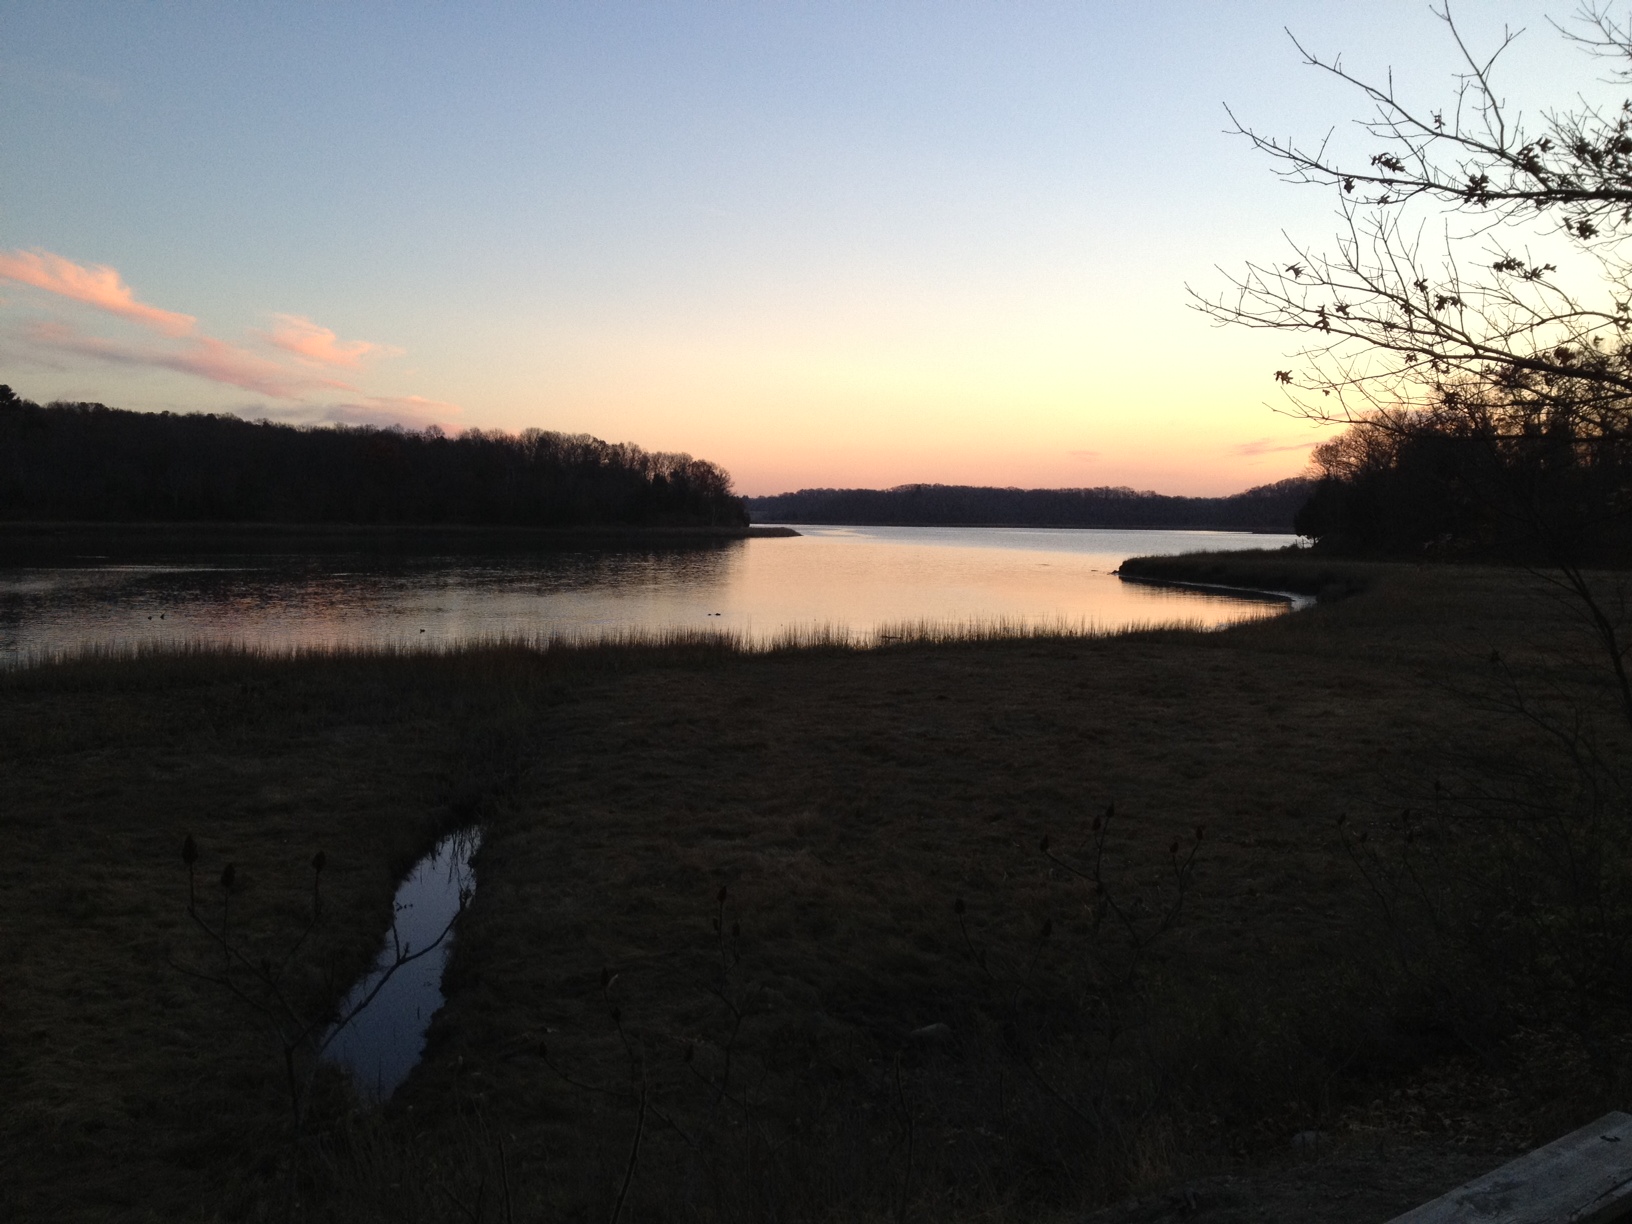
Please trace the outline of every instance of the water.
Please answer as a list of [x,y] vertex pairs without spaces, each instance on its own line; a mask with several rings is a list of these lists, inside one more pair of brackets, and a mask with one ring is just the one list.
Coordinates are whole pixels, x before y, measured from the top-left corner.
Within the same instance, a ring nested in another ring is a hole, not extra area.
[[[401,1083],[421,1056],[430,1019],[443,1002],[441,981],[452,938],[450,926],[476,884],[470,860],[480,843],[480,833],[468,831],[447,836],[415,867],[396,893],[394,925],[371,972],[352,989],[338,1011],[343,1018],[364,1000],[368,1003],[330,1036],[324,1057],[349,1071],[358,1090],[369,1099],[386,1100]],[[398,959],[427,948],[432,950],[392,969]]]
[[1128,555],[1280,547],[1294,537],[1215,532],[1064,529],[827,527],[799,526],[799,538],[750,539],[685,549],[558,551],[525,555],[414,557],[363,555],[153,558],[144,564],[86,564],[0,569],[0,667],[92,647],[198,643],[239,644],[274,650],[313,646],[446,646],[496,637],[596,637],[611,632],[722,628],[760,645],[792,632],[841,627],[866,641],[914,624],[961,625],[996,622],[1106,629],[1181,621],[1211,626],[1279,613],[1285,605],[1123,583],[1111,573]]

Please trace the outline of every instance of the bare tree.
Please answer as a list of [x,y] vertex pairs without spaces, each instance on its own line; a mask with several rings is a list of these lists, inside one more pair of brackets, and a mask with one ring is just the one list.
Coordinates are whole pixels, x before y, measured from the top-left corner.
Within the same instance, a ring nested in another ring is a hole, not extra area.
[[[1446,7],[1435,9],[1461,59],[1455,89],[1444,107],[1423,109],[1408,102],[1390,74],[1376,84],[1292,40],[1305,63],[1359,94],[1361,150],[1348,155],[1331,133],[1312,146],[1267,135],[1230,115],[1234,130],[1268,158],[1283,180],[1329,190],[1336,199],[1340,229],[1325,250],[1292,239],[1281,261],[1248,264],[1215,296],[1191,293],[1197,307],[1221,323],[1286,332],[1300,341],[1289,368],[1274,371],[1296,416],[1349,426],[1349,438],[1316,453],[1328,477],[1426,438],[1457,458],[1456,480],[1568,596],[1605,655],[1623,720],[1632,727],[1632,643],[1585,567],[1595,556],[1584,544],[1632,519],[1632,271],[1623,243],[1632,232],[1632,99],[1610,109],[1580,96],[1529,125],[1496,86],[1496,69],[1519,33],[1506,30],[1488,55],[1474,50]],[[1606,3],[1589,0],[1558,33],[1610,69],[1608,83],[1632,84],[1632,20],[1617,20]]]
[[[1445,407],[1446,392],[1492,391],[1499,400],[1544,397],[1565,386],[1573,410],[1594,429],[1627,430],[1632,392],[1632,353],[1625,342],[1632,323],[1632,272],[1620,245],[1632,226],[1632,101],[1609,110],[1580,98],[1565,109],[1545,112],[1533,129],[1505,103],[1493,80],[1498,61],[1519,34],[1508,30],[1488,56],[1473,51],[1446,7],[1435,11],[1462,56],[1454,94],[1443,108],[1421,110],[1404,100],[1390,73],[1380,85],[1352,75],[1338,57],[1326,59],[1292,40],[1305,63],[1357,91],[1370,113],[1356,121],[1370,149],[1351,158],[1337,152],[1332,134],[1311,146],[1267,135],[1230,115],[1234,130],[1270,159],[1282,179],[1332,190],[1341,222],[1334,246],[1323,250],[1292,239],[1281,261],[1247,264],[1218,295],[1191,294],[1200,308],[1219,322],[1285,331],[1305,338],[1290,368],[1274,372],[1300,416],[1342,423]],[[1588,4],[1564,34],[1586,54],[1615,64],[1614,79],[1632,81],[1632,25],[1614,19],[1606,6]]]
[[[1217,322],[1285,332],[1299,341],[1288,367],[1274,372],[1295,415],[1348,428],[1315,451],[1324,493],[1373,499],[1381,528],[1437,516],[1471,536],[1485,530],[1525,546],[1508,552],[1552,584],[1587,632],[1594,662],[1543,693],[1492,650],[1493,703],[1529,723],[1546,749],[1524,763],[1468,754],[1454,784],[1403,810],[1382,850],[1362,832],[1348,844],[1383,906],[1389,930],[1416,949],[1403,953],[1436,989],[1456,977],[1510,997],[1519,1014],[1573,1028],[1604,1066],[1614,1061],[1605,1033],[1623,1033],[1632,1002],[1623,987],[1632,941],[1632,766],[1632,638],[1627,584],[1591,567],[1613,548],[1624,558],[1632,519],[1632,334],[1632,100],[1607,108],[1581,95],[1527,123],[1496,86],[1498,65],[1519,34],[1506,30],[1489,53],[1476,51],[1445,7],[1434,10],[1462,60],[1454,89],[1442,108],[1416,108],[1389,75],[1377,84],[1293,41],[1304,63],[1359,94],[1358,147],[1333,133],[1311,146],[1270,136],[1230,116],[1235,129],[1287,181],[1331,192],[1340,226],[1328,248],[1291,240],[1283,258],[1228,273],[1223,293],[1193,298]],[[1617,19],[1602,0],[1589,0],[1558,33],[1622,85],[1632,85],[1632,20]],[[1408,530],[1382,542],[1397,550]]]

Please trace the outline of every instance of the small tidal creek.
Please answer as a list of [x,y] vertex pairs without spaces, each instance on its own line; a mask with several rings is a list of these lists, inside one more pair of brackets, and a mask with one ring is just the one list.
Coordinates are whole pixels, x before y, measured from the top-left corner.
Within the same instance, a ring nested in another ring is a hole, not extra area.
[[394,924],[371,971],[352,988],[338,1011],[344,1017],[366,999],[367,1003],[330,1035],[323,1057],[349,1072],[359,1093],[366,1099],[383,1102],[398,1088],[421,1057],[430,1020],[443,1002],[442,978],[453,935],[454,921],[476,886],[471,859],[481,842],[480,830],[469,829],[446,836],[416,865],[396,892]]

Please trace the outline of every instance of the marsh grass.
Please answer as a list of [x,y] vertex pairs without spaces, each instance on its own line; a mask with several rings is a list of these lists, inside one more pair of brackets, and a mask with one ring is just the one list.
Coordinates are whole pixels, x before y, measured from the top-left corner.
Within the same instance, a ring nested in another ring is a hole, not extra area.
[[[336,937],[307,979],[313,998],[340,994],[372,961],[400,878],[447,828],[479,819],[487,830],[424,1061],[384,1110],[365,1111],[336,1076],[313,1089],[313,1159],[296,1214],[323,1219],[599,1218],[648,1219],[1045,1219],[1283,1150],[1293,1133],[1341,1128],[1345,1114],[1446,1053],[1402,982],[1376,978],[1353,953],[1379,937],[1367,890],[1346,856],[1336,818],[1361,798],[1431,781],[1450,738],[1514,757],[1527,750],[1523,729],[1465,699],[1495,648],[1525,675],[1546,675],[1535,601],[1521,574],[1374,568],[1359,596],[1224,631],[1052,632],[1017,626],[920,626],[876,645],[816,630],[768,650],[716,633],[586,642],[502,642],[451,650],[263,652],[215,648],[64,658],[0,675],[0,785],[11,852],[0,864],[13,963],[0,1010],[0,1180],[15,1219],[251,1218],[277,1209],[286,1179],[278,1058],[238,1007],[165,968],[188,938],[182,837],[196,837],[201,878],[237,864],[233,926],[273,949],[305,919],[311,854],[326,851],[325,902]],[[1070,851],[1110,800],[1120,814],[1105,843],[1105,885],[1156,915],[1175,842],[1207,828],[1182,911],[1108,1009],[1104,970],[1127,948],[1095,925],[1093,889],[1039,849],[1044,833]]]
[[1215,625],[1192,619],[1160,619],[1108,626],[1089,619],[977,618],[896,622],[862,632],[836,621],[786,627],[766,636],[748,630],[633,627],[477,636],[453,642],[384,641],[361,645],[348,643],[284,646],[178,638],[174,641],[96,642],[17,657],[0,675],[37,669],[149,664],[160,668],[260,663],[303,664],[357,663],[436,659],[463,664],[486,658],[525,654],[620,666],[630,661],[619,656],[637,654],[656,661],[827,651],[860,651],[930,645],[1058,639],[1109,638],[1165,631],[1194,633],[1214,631],[1264,617],[1264,611],[1244,608],[1239,619]]

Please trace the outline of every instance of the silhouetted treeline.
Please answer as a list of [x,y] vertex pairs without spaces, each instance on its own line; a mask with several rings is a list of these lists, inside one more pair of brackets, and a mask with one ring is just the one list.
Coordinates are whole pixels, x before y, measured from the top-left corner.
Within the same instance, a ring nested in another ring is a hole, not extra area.
[[1622,427],[1625,415],[1606,412],[1595,402],[1588,413],[1556,387],[1545,397],[1522,403],[1448,392],[1436,410],[1371,414],[1314,451],[1321,477],[1297,519],[1298,530],[1329,552],[1384,555],[1434,554],[1556,564],[1623,562],[1628,555],[1632,523],[1632,433]]
[[767,522],[918,526],[1018,526],[1198,529],[1291,533],[1295,516],[1308,497],[1313,482],[1297,477],[1226,497],[1169,496],[1123,488],[1031,489],[915,484],[886,489],[813,489],[745,500],[755,520]]
[[308,523],[529,526],[744,526],[748,515],[721,467],[689,456],[648,452],[630,444],[610,444],[588,436],[528,430],[518,435],[472,429],[453,438],[434,428],[421,431],[360,426],[299,427],[211,414],[137,413],[90,403],[34,404],[0,385],[0,520]]

